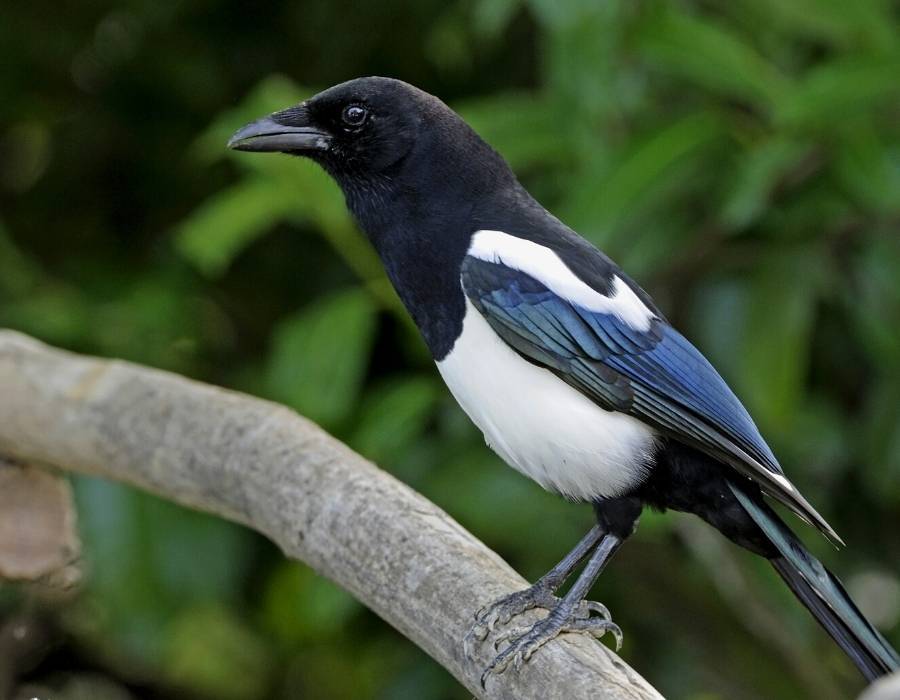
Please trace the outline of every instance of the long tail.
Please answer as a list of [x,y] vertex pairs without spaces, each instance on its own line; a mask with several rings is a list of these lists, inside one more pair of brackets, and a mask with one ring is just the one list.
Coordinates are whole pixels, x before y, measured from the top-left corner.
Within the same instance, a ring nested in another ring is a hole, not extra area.
[[769,561],[794,593],[869,681],[892,672],[900,668],[900,657],[887,641],[861,613],[838,579],[813,557],[774,511],[750,498],[737,485],[729,483],[734,494],[752,518],[770,540],[780,554]]

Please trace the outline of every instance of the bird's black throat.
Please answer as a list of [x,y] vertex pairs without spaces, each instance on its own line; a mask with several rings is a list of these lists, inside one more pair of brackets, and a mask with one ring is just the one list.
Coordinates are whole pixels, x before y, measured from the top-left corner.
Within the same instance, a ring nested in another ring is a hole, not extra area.
[[[447,148],[444,143],[419,143],[413,151],[385,171],[374,172],[348,167],[348,162],[321,162],[342,188],[349,209],[375,248],[395,289],[414,320],[435,360],[444,359],[461,332],[466,302],[460,281],[461,265],[474,232],[484,227],[485,217],[482,212],[518,184],[503,160],[481,140],[459,139],[448,143],[466,145],[466,148]],[[494,167],[484,168],[485,162],[492,163]]]
[[348,206],[380,257],[386,272],[398,294],[419,329],[433,357],[438,361],[447,355],[461,332],[466,307],[460,282],[460,268],[474,230],[465,212],[458,209],[420,208],[409,203],[425,200],[403,196],[404,187],[397,181],[379,180],[356,180],[343,187]]

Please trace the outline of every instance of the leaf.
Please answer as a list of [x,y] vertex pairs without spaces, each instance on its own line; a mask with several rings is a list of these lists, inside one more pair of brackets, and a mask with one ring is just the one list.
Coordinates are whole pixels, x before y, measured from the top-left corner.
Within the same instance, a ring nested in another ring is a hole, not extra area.
[[262,157],[227,150],[225,146],[228,137],[246,122],[298,102],[313,92],[299,87],[282,76],[273,76],[260,83],[238,107],[221,115],[195,144],[194,153],[200,160],[216,160],[227,155],[246,173],[245,178],[237,184],[216,194],[179,225],[175,232],[177,250],[209,277],[218,277],[247,246],[280,222],[290,221],[305,225],[312,224],[387,308],[397,309],[397,299],[385,286],[381,266],[372,248],[359,233],[347,210],[342,193],[334,181],[318,166],[304,159],[278,155]]
[[463,118],[488,142],[504,156],[514,170],[521,170],[531,166],[560,161],[566,158],[569,152],[566,131],[559,128],[561,114],[552,100],[537,96],[525,94],[506,93],[485,98],[467,100],[455,105]]
[[824,262],[817,262],[814,251],[792,254],[781,250],[769,256],[759,268],[749,290],[747,316],[739,351],[740,355],[738,379],[741,395],[746,398],[750,410],[765,431],[781,435],[790,433],[796,415],[801,408],[810,353],[810,345],[817,294]]
[[99,479],[76,477],[73,482],[87,567],[87,590],[70,620],[72,632],[104,653],[130,665],[138,662],[151,666],[160,662],[164,651],[168,620],[187,606],[199,601],[233,601],[247,572],[253,536],[243,528],[209,515],[193,512],[134,489]]
[[854,427],[834,398],[809,388],[804,397],[789,434],[783,431],[772,446],[784,464],[797,465],[791,469],[803,469],[804,488],[805,494],[811,501],[823,506],[836,495],[830,487],[836,484],[842,476],[841,471],[858,457],[852,446]]
[[732,183],[726,195],[720,218],[731,229],[742,229],[750,225],[762,215],[768,203],[769,198],[779,179],[808,153],[810,147],[803,142],[781,137],[774,137],[756,145],[740,157],[732,179]]
[[374,387],[369,393],[360,416],[356,422],[357,428],[350,443],[357,451],[376,462],[396,460],[422,432],[431,417],[433,405],[439,393],[435,380],[430,376],[411,376]]
[[[698,284],[692,295],[688,322],[691,332],[688,337],[714,365],[729,385],[737,389],[744,328],[746,323],[749,291],[749,284],[745,279],[718,276]],[[738,396],[743,399],[742,392],[738,391]]]
[[176,618],[168,630],[163,671],[171,684],[224,700],[252,700],[262,697],[267,688],[272,667],[271,651],[257,634],[238,618],[234,611],[216,606],[206,605],[189,609]]
[[[686,257],[686,253],[703,245],[697,242],[698,223],[687,216],[665,212],[665,204],[659,204],[656,211],[650,211],[640,217],[637,212],[629,218],[627,225],[611,233],[602,244],[605,249],[614,255],[616,261],[635,281],[650,280],[661,271],[672,265],[672,261]],[[686,185],[661,191],[656,195],[656,199],[677,200],[682,198]],[[664,304],[671,300],[661,297],[660,302]]]
[[897,266],[900,261],[900,235],[889,225],[882,229],[874,229],[864,251],[854,263],[852,292],[841,296],[845,312],[855,325],[859,343],[870,361],[882,373],[892,376],[900,376],[900,334],[897,329],[900,318],[900,271]]
[[725,278],[709,282],[698,289],[694,300],[690,323],[696,344],[711,360],[744,404],[764,434],[774,441],[787,441],[803,408],[814,318],[824,261],[817,261],[814,251],[788,251],[772,253],[763,259],[749,278]]
[[834,165],[835,171],[840,181],[857,203],[863,207],[883,215],[900,215],[900,172],[897,156],[882,139],[878,131],[866,120],[857,119],[848,124],[842,130],[836,146],[837,155]]
[[79,290],[51,283],[38,288],[36,292],[28,295],[14,304],[0,305],[0,324],[34,335],[48,342],[70,346],[90,341],[93,321],[93,309]]
[[[193,146],[193,153],[198,159],[209,162],[228,156],[248,175],[240,182],[214,195],[179,224],[175,232],[177,250],[211,278],[222,274],[234,258],[252,242],[267,232],[276,224],[287,219],[316,223],[328,237],[338,236],[344,243],[348,237],[339,233],[349,231],[356,235],[337,186],[315,165],[299,159],[275,155],[262,158],[227,150],[225,143],[233,132],[248,122],[301,101],[314,91],[301,88],[283,76],[273,76],[263,81],[235,108],[220,115]],[[371,253],[358,244],[346,246],[351,267],[369,269]]]
[[900,72],[900,59],[888,59],[879,58],[847,59],[827,63],[810,71],[782,102],[775,117],[778,123],[794,129],[814,127],[826,130],[840,128],[843,120],[855,115],[864,114],[881,105],[886,105],[900,98],[900,81],[896,80]]
[[434,471],[427,485],[423,485],[423,493],[453,514],[459,522],[503,552],[514,551],[535,570],[547,564],[536,561],[527,554],[536,550],[550,553],[548,559],[557,560],[561,541],[567,549],[582,536],[590,525],[588,516],[555,495],[545,491],[506,465],[479,440],[460,444],[455,442],[446,454],[444,467]]
[[705,112],[685,117],[636,140],[608,170],[604,167],[597,171],[585,174],[578,184],[573,185],[571,194],[563,209],[567,220],[582,234],[601,244],[609,242],[611,232],[623,226],[625,220],[634,218],[656,203],[656,197],[667,187],[678,185],[684,178],[685,162],[722,136],[722,130],[718,121]]
[[297,196],[267,179],[253,177],[218,193],[204,203],[179,225],[175,233],[175,244],[180,253],[209,277],[220,276],[236,256],[251,242],[265,233],[276,223],[297,207]]
[[338,634],[350,618],[360,610],[361,606],[351,595],[333,583],[317,575],[312,569],[299,563],[286,561],[280,563],[269,577],[262,600],[261,619],[267,630],[276,635],[282,642],[292,645],[305,642],[315,642],[320,644],[325,640]]
[[888,2],[868,1],[847,2],[842,0],[792,0],[788,3],[781,0],[741,0],[746,10],[756,14],[760,25],[777,30],[781,36],[781,41],[794,41],[809,38],[846,48],[858,49],[860,45],[878,50],[891,51],[896,49],[897,35]]
[[375,328],[375,309],[371,298],[361,290],[354,289],[327,296],[279,323],[273,334],[272,347],[266,366],[266,379],[268,391],[273,398],[289,405],[305,416],[327,427],[333,427],[347,417],[356,403],[365,373]]
[[226,157],[232,157],[238,162],[250,162],[250,158],[241,157],[238,153],[227,149],[226,144],[228,140],[239,128],[252,121],[300,102],[315,93],[314,89],[300,86],[285,76],[276,74],[268,77],[261,82],[233,108],[220,113],[213,122],[194,143],[191,150],[192,155],[202,162],[212,162]]
[[433,22],[423,42],[425,52],[432,63],[445,73],[461,72],[470,70],[473,62],[473,55],[471,49],[471,34],[467,23],[468,17],[464,12],[461,5],[448,3],[445,9]]
[[868,399],[861,423],[862,429],[857,441],[859,452],[864,462],[863,467],[860,471],[869,492],[875,499],[889,505],[900,504],[900,430],[900,382],[885,381],[875,387]]
[[790,80],[739,36],[707,19],[701,19],[677,11],[662,11],[642,29],[639,39],[640,53],[650,61],[657,70],[683,78],[703,88],[727,97],[744,100],[768,109],[778,104],[790,89]]
[[565,2],[560,2],[556,0],[527,0],[528,5],[541,25],[551,31],[567,27],[577,22],[586,15],[595,10],[597,4],[591,0],[569,0]]
[[[555,25],[545,39],[543,48],[545,81],[548,89],[553,93],[560,108],[557,130],[568,135],[570,141],[579,136],[585,137],[599,124],[620,126],[626,118],[625,112],[634,106],[646,85],[635,63],[627,58],[623,48],[627,41],[628,22],[624,19],[630,16],[631,4],[617,0],[584,3],[564,21]],[[553,3],[558,6],[565,3]]]
[[510,23],[521,6],[521,0],[478,0],[474,5],[472,19],[475,31],[483,37],[492,40],[497,39]]
[[294,160],[292,164],[304,166],[292,170],[290,175],[278,176],[294,206],[289,211],[289,218],[299,224],[314,224],[316,231],[326,240],[352,271],[378,295],[386,307],[399,307],[397,298],[390,292],[385,295],[382,289],[377,288],[385,279],[382,265],[372,246],[361,233],[351,218],[339,187],[323,169],[310,162]]
[[35,287],[41,273],[38,264],[17,247],[7,232],[2,220],[0,220],[0,294],[7,295],[14,297],[22,296]]

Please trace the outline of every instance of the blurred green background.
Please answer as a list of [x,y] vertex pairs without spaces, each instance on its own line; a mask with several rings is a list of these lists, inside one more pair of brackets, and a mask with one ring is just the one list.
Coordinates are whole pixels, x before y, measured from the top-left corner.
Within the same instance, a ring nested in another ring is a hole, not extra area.
[[[718,367],[745,401],[790,475],[850,545],[839,553],[792,520],[896,646],[900,646],[900,33],[897,5],[886,0],[696,1],[388,0],[382,2],[86,1],[75,3],[8,3],[0,28],[0,324],[77,351],[132,360],[283,402],[302,412],[439,504],[532,580],[557,561],[592,523],[591,509],[550,496],[500,463],[453,402],[332,183],[309,162],[226,152],[224,142],[243,123],[336,82],[371,73],[403,78],[443,97],[505,155],[530,190],[551,210],[623,264]],[[118,485],[77,477],[75,487],[85,548],[81,588],[53,596],[36,586],[0,584],[0,620],[29,619],[50,642],[18,669],[19,681],[63,699],[468,698],[447,673],[352,598],[245,529],[189,512]],[[626,631],[623,656],[671,698],[843,698],[862,688],[855,671],[769,569],[687,516],[646,514],[636,535],[594,589]]]

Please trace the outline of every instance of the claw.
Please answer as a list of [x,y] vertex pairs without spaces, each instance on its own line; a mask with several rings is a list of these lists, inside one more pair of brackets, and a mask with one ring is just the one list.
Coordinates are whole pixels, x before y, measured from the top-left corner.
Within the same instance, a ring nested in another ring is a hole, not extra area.
[[[484,687],[487,677],[494,673],[503,673],[511,664],[517,672],[542,646],[563,632],[584,632],[598,639],[608,633],[612,634],[616,643],[616,651],[621,648],[623,635],[620,627],[609,619],[609,611],[603,604],[582,602],[570,610],[556,609],[547,617],[539,621],[529,628],[519,627],[505,630],[496,636],[493,641],[494,650],[498,651],[503,644],[508,642],[508,646],[499,653],[482,675],[482,687]],[[591,617],[590,613],[597,613],[596,617]]]
[[616,642],[616,651],[620,651],[624,636],[620,627],[615,623],[607,619],[595,618],[584,620],[573,620],[571,624],[567,627],[567,631],[578,632],[585,632],[598,639],[602,637],[607,633],[612,634]]
[[610,623],[610,627],[607,631],[614,635],[615,641],[615,649],[618,653],[621,649],[624,637],[623,633],[620,627],[614,623]]
[[463,646],[464,658],[468,659],[473,657],[472,651],[473,652],[472,644],[473,630],[470,630],[465,636],[463,640]]
[[597,613],[602,618],[608,621],[611,621],[611,615],[608,609],[604,604],[595,601],[585,600],[581,602],[581,606],[588,609],[588,617],[590,617],[590,613]]
[[506,630],[498,634],[494,639],[493,645],[496,652],[502,644],[519,638],[525,635],[530,629],[529,627],[517,627],[510,630]]
[[521,669],[523,662],[527,661],[527,657],[520,652],[515,654],[513,660],[513,664],[514,670],[518,673]]
[[488,627],[477,620],[469,629],[463,640],[463,650],[466,658],[473,658],[473,639],[483,643],[493,629]]
[[509,659],[502,654],[494,659],[494,661],[486,668],[481,677],[481,685],[483,689],[485,689],[487,680],[491,675],[503,673],[509,665]]

